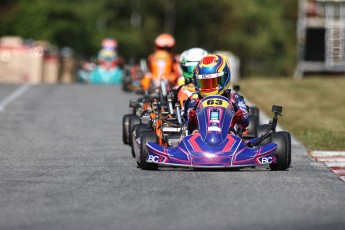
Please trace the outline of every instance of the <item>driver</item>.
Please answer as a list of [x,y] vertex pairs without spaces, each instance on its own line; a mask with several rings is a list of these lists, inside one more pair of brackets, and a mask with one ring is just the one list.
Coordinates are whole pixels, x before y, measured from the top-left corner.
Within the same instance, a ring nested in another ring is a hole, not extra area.
[[158,86],[162,76],[164,80],[167,80],[169,84],[169,88],[173,88],[177,84],[177,80],[179,75],[178,63],[175,57],[174,50],[175,44],[175,40],[173,36],[169,34],[165,33],[159,35],[155,40],[155,48],[154,52],[148,56],[147,61],[149,73],[145,74],[145,75],[141,81],[141,85],[144,90],[148,90],[152,85],[154,88]]
[[231,124],[229,128],[233,129],[237,124],[244,129],[248,128],[249,123],[248,108],[242,96],[237,93],[231,93],[231,90],[229,89],[231,77],[231,73],[227,58],[221,55],[210,54],[202,58],[194,69],[194,76],[193,76],[196,92],[186,99],[182,115],[188,128],[188,133],[198,132],[198,122],[196,112],[197,107],[202,98],[213,95],[220,95],[229,99],[233,104],[235,111]]
[[190,49],[185,51],[181,54],[180,61],[180,65],[182,72],[182,76],[177,80],[180,82],[180,86],[177,90],[177,98],[180,103],[181,108],[183,109],[184,103],[185,100],[192,95],[193,92],[195,92],[195,89],[193,81],[193,72],[195,67],[201,59],[203,57],[207,55],[209,53],[205,50],[200,48],[192,48]]

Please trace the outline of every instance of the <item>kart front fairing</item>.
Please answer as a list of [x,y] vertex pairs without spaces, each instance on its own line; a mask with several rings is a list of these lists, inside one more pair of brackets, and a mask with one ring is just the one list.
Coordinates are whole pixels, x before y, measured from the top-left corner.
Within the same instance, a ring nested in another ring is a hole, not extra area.
[[239,137],[235,135],[229,134],[229,128],[234,112],[233,104],[226,98],[221,96],[210,96],[203,99],[196,110],[198,119],[200,132],[184,137],[177,147],[165,147],[149,141],[146,145],[148,152],[146,160],[148,162],[167,165],[194,167],[241,167],[272,164],[276,162],[276,158],[275,151],[278,146],[274,143],[270,143],[264,146],[260,146],[256,148],[251,148]]
[[106,69],[101,66],[99,66],[91,72],[88,80],[89,80],[90,83],[95,84],[120,84],[122,80],[123,74],[123,70],[117,66],[109,69]]
[[228,135],[222,144],[215,146],[207,145],[202,139],[200,133],[197,134],[189,135],[182,140],[177,147],[169,148],[170,147],[161,146],[152,142],[147,142],[148,155],[146,161],[166,165],[194,167],[243,167],[274,163],[276,162],[275,152],[277,145],[273,143],[270,143],[264,146],[256,148],[249,148],[242,140],[242,139],[234,135]]

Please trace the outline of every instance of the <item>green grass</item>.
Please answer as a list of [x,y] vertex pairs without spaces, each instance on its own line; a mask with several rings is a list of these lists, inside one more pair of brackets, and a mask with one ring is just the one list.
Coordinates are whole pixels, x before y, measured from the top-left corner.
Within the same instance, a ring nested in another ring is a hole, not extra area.
[[308,77],[301,80],[274,78],[256,78],[242,79],[239,83],[241,87],[241,92],[248,100],[256,105],[268,115],[272,116],[271,108],[273,104],[283,105],[283,117],[280,118],[279,123],[282,127],[290,132],[311,150],[332,150],[345,151],[345,76],[329,77],[331,76],[317,77]]

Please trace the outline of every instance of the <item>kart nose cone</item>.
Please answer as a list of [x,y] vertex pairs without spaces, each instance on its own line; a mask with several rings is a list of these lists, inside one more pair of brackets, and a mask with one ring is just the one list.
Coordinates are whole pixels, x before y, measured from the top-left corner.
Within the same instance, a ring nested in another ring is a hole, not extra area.
[[210,166],[214,167],[225,166],[229,166],[232,158],[230,157],[232,156],[218,156],[214,154],[207,155],[207,154],[203,156],[196,156],[192,158],[192,165],[195,166]]

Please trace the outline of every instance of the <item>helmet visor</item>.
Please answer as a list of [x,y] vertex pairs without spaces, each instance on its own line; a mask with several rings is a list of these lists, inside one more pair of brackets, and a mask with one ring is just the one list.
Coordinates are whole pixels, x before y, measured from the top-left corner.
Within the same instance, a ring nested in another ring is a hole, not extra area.
[[195,68],[198,63],[199,62],[188,62],[181,64],[181,68],[183,72],[183,75],[188,77],[192,77],[193,73],[193,72]]
[[166,51],[170,53],[172,51],[172,47],[166,47],[168,46],[160,47],[162,46],[157,46],[158,51],[159,50],[163,50]]
[[183,72],[185,73],[192,74],[193,74],[194,68],[195,70],[195,65],[191,66],[183,66],[181,67]]
[[209,91],[213,91],[217,89],[221,86],[223,85],[225,78],[224,72],[220,73],[212,74],[208,74],[196,75],[196,77],[197,85],[200,90],[205,92]]
[[106,62],[110,62],[114,60],[114,57],[109,56],[105,56],[107,57],[104,57],[104,59]]

